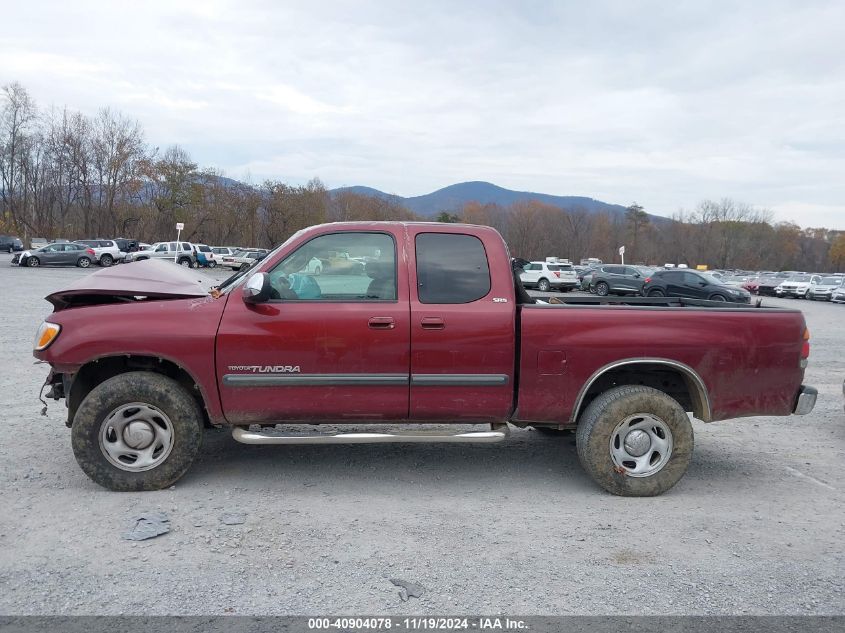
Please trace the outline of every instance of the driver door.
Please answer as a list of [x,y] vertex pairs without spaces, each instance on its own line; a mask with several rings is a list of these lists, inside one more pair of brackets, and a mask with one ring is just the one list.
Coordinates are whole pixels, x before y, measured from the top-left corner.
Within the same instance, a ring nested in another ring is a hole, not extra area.
[[[400,276],[401,235],[379,231],[341,232],[308,237],[282,258],[261,267],[271,278],[275,297],[262,304],[245,304],[241,287],[230,291],[217,338],[216,366],[223,409],[230,423],[319,422],[400,421],[408,418],[410,350],[410,311],[407,279]],[[323,269],[319,275],[308,269],[313,258],[327,262],[332,251],[347,251],[354,265]]]

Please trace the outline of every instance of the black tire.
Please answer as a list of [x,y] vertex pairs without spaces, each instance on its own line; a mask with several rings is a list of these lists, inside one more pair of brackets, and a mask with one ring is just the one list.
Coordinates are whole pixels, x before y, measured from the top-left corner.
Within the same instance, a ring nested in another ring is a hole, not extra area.
[[208,263],[208,268],[212,269],[216,268],[217,265],[215,261],[212,261]]
[[597,296],[609,296],[609,285],[605,282],[598,282],[595,287]]
[[[580,417],[576,435],[577,450],[582,466],[599,485],[611,493],[622,496],[656,496],[672,488],[684,475],[690,462],[694,445],[693,429],[688,417],[678,402],[664,393],[653,388],[637,385],[614,387],[592,401]],[[611,454],[612,442],[620,425],[628,419],[637,420],[642,413],[657,418],[671,431],[672,448],[663,466],[652,474],[644,476],[631,476],[626,468],[615,463]]]
[[[203,429],[200,409],[192,396],[177,382],[165,376],[149,372],[129,372],[112,377],[94,388],[83,400],[73,419],[72,430],[72,447],[77,461],[84,472],[97,484],[114,491],[146,491],[167,488],[180,478],[189,468],[201,446]],[[100,438],[107,416],[122,406],[134,403],[142,403],[152,405],[165,413],[172,425],[172,448],[164,460],[150,470],[134,471],[123,470],[110,462],[101,446]]]
[[665,297],[665,293],[663,290],[659,289],[650,289],[648,292],[647,296],[650,297]]
[[31,267],[38,267],[40,264],[40,260],[37,258],[39,257],[31,256],[27,259],[26,264],[26,266]]
[[80,257],[76,263],[77,267],[83,268],[87,268],[90,266],[91,262],[90,258],[85,257]]
[[552,289],[548,280],[543,278],[538,281],[538,290],[542,292],[548,292]]
[[190,258],[185,257],[179,259],[178,262],[181,266],[191,267],[192,265]]
[[114,262],[113,257],[109,254],[105,254],[100,257],[99,264],[103,267],[110,267]]
[[708,300],[718,302],[726,302],[728,301],[727,297],[721,294],[714,294],[709,297],[708,296]]

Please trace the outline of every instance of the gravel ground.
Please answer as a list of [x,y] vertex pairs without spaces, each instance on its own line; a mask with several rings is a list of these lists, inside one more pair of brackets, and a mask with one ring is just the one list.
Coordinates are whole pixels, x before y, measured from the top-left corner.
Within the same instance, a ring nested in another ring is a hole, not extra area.
[[[17,269],[4,264],[0,268],[0,291],[6,311],[0,325],[2,422],[6,431],[0,444],[0,585],[0,614],[438,614],[459,613],[556,614],[844,614],[845,484],[840,474],[845,454],[845,423],[841,385],[845,372],[845,306],[766,298],[765,302],[803,309],[813,336],[813,351],[805,382],[820,389],[816,410],[806,417],[756,418],[707,425],[696,423],[696,452],[687,475],[672,491],[658,498],[624,499],[605,494],[581,471],[572,438],[549,439],[531,430],[516,430],[511,440],[499,445],[392,445],[313,447],[253,447],[235,443],[225,430],[209,431],[199,460],[175,488],[155,493],[111,493],[90,482],[74,463],[63,403],[51,404],[47,418],[40,416],[37,394],[47,369],[32,365],[31,342],[36,326],[51,310],[43,296],[87,272],[74,269]],[[135,515],[165,512],[172,523],[170,533],[140,543],[121,539]],[[422,596],[403,602],[391,577],[422,586]]]

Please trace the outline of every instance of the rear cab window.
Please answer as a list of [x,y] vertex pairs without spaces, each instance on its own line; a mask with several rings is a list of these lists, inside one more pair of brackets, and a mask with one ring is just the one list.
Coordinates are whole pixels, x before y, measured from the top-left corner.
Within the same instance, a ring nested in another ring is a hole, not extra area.
[[420,304],[464,304],[479,300],[489,294],[491,287],[490,273],[487,255],[482,241],[473,235],[450,233],[421,233],[416,236],[415,246],[416,255],[417,291]]

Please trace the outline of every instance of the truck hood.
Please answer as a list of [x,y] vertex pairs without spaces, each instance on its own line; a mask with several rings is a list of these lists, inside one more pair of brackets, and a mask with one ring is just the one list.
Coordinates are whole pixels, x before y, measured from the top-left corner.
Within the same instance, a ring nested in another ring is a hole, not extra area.
[[191,298],[207,296],[211,282],[207,277],[190,269],[171,262],[158,259],[150,259],[141,261],[109,267],[89,275],[45,297],[58,311],[70,307],[138,300]]

